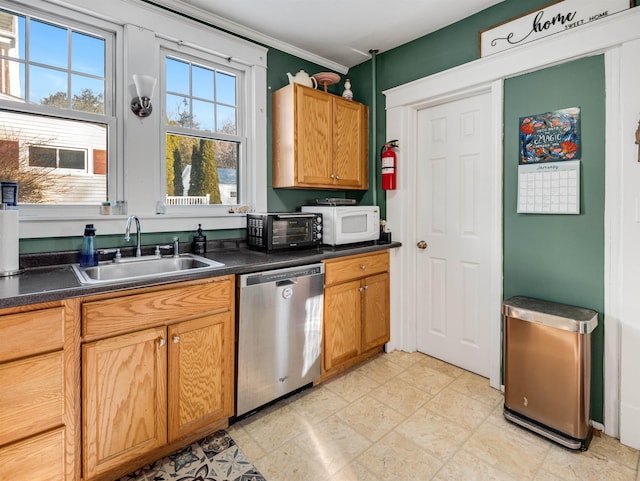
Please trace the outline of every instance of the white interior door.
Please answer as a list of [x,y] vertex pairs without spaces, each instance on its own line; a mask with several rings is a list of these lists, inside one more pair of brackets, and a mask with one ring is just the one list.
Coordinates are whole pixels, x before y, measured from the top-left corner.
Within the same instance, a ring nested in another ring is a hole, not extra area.
[[417,258],[417,349],[422,352],[486,377],[490,375],[490,355],[489,338],[491,318],[491,236],[489,230],[493,224],[491,200],[490,138],[491,96],[487,93],[424,109],[418,112],[417,180],[418,184],[416,232],[419,240]]

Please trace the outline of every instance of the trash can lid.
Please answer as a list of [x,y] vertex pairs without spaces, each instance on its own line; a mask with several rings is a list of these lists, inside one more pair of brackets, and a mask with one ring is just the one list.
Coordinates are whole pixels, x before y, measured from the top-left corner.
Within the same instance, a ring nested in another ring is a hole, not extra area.
[[598,320],[596,311],[589,309],[532,298],[521,296],[514,296],[503,302],[503,314],[508,317],[541,324],[560,329],[583,334],[591,333],[597,326]]

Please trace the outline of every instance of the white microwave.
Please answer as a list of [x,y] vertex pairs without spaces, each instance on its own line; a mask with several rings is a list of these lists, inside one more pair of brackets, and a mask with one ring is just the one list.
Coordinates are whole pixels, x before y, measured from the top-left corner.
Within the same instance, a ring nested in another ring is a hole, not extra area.
[[323,222],[322,233],[322,244],[333,245],[338,245],[378,240],[380,233],[380,211],[378,206],[304,206],[301,208],[302,212],[322,213]]

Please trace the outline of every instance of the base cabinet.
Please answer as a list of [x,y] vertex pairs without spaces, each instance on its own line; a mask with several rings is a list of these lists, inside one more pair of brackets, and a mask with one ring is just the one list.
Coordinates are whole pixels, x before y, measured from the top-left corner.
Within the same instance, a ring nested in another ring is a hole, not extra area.
[[324,325],[323,330],[323,373],[324,377],[340,372],[378,351],[390,338],[389,299],[389,264],[388,251],[374,254],[349,257],[325,261]]
[[74,414],[76,407],[72,390],[74,376],[69,343],[70,321],[63,306],[53,306],[49,304],[18,309],[24,312],[4,311],[0,318],[0,479],[15,481],[74,481],[73,443],[74,435]]
[[[103,338],[82,344],[83,409],[83,473],[85,479],[101,478],[106,474],[135,469],[152,454],[157,454],[172,443],[187,440],[189,436],[228,420],[233,413],[233,389],[234,305],[232,276],[219,281],[187,287],[181,287],[115,299],[120,314],[114,323],[108,324],[104,317],[113,315],[114,298],[87,303],[83,309],[87,331],[99,336],[109,334],[109,325],[116,332],[133,324],[126,314],[136,317],[143,324],[162,324],[136,331]],[[186,307],[182,315],[190,318],[184,320],[175,312],[183,303]],[[148,315],[147,309],[153,309],[153,315]],[[189,314],[200,311],[196,318]],[[91,326],[94,322],[102,327]]]

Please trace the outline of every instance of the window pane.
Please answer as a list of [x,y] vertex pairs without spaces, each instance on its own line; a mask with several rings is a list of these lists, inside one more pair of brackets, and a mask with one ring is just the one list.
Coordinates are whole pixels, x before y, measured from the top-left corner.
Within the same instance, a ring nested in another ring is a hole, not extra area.
[[99,113],[104,113],[104,80],[85,77],[78,75],[72,75],[72,91],[73,95],[72,104],[72,108],[79,111]]
[[231,204],[237,204],[238,184],[237,174],[238,156],[238,145],[232,142],[209,140],[173,134],[167,134],[166,142],[167,148],[167,204],[172,205]]
[[236,109],[234,108],[217,105],[217,131],[226,133],[234,135],[236,134]]
[[8,57],[24,59],[24,46],[25,33],[24,29],[25,21],[25,17],[14,15],[8,12],[0,10],[0,54]]
[[184,62],[169,58],[166,58],[166,90],[172,92],[187,95],[190,93],[189,85],[190,81],[189,72],[189,63]]
[[67,93],[67,73],[42,67],[30,66],[30,84],[29,101],[33,103],[52,106],[60,108],[69,108],[69,101]]
[[0,59],[0,92],[6,95],[8,99],[23,100],[25,95],[24,72],[24,64],[12,60]]
[[178,125],[184,127],[191,127],[191,117],[189,99],[185,97],[170,94],[166,94],[166,107],[167,125]]
[[105,75],[105,41],[101,39],[76,32],[72,32],[72,62],[71,69],[75,71],[102,77]]
[[34,167],[41,167],[56,168],[56,150],[52,148],[46,148],[30,146],[29,149],[29,166]]
[[61,149],[58,151],[59,159],[59,167],[63,168],[85,170],[85,151],[69,150]]
[[192,95],[206,100],[214,101],[214,71],[197,66],[193,66],[192,73]]
[[68,68],[68,38],[67,29],[61,28],[32,19],[30,22],[29,55],[29,61],[62,68]]
[[192,128],[196,128],[200,130],[214,131],[215,104],[211,102],[206,102],[198,100],[193,100],[193,123]]
[[107,200],[107,175],[108,165],[105,161],[107,148],[107,125],[10,112],[0,110],[0,145],[4,145],[8,155],[0,155],[0,179],[13,180],[19,182],[19,202],[25,204],[74,204],[97,205]]
[[216,72],[216,102],[223,103],[230,105],[236,105],[236,78],[237,77],[220,72]]

